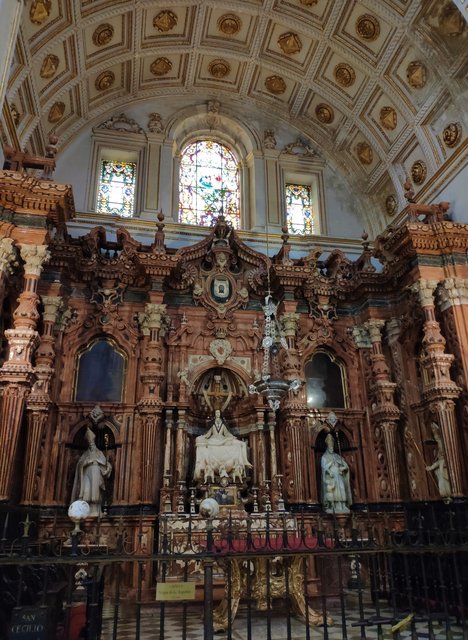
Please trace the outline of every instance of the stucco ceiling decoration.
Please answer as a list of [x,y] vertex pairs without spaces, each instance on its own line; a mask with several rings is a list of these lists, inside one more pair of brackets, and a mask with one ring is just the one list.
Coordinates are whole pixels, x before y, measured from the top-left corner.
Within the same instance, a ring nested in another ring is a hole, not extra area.
[[111,42],[113,38],[114,34],[114,28],[111,24],[107,23],[103,23],[98,26],[93,33],[92,40],[95,46],[100,47],[105,46]]
[[177,25],[178,21],[177,15],[173,12],[169,10],[164,10],[159,13],[154,17],[153,22],[153,26],[159,31],[164,33],[170,31]]
[[362,143],[357,144],[356,149],[357,155],[361,163],[365,165],[370,165],[373,161],[373,151],[369,144],[364,142],[360,142]]
[[278,39],[278,44],[284,53],[288,55],[292,55],[297,53],[301,51],[302,47],[302,43],[299,37],[296,33],[286,32],[281,35]]
[[56,74],[59,63],[59,59],[56,55],[50,54],[45,57],[40,70],[40,76],[44,79],[50,79]]
[[40,25],[45,22],[49,16],[51,11],[52,4],[51,0],[34,0],[30,8],[29,14],[31,22],[35,24]]
[[456,146],[460,142],[462,135],[462,127],[460,123],[456,122],[455,123],[451,123],[444,128],[443,133],[443,139],[446,146],[450,148]]
[[372,41],[376,40],[380,34],[380,26],[379,22],[375,16],[368,14],[364,14],[359,17],[356,22],[356,31],[359,37],[363,39],[363,40]]
[[95,88],[99,91],[104,91],[110,88],[114,85],[115,81],[115,75],[112,71],[108,70],[98,75],[95,81]]
[[[59,138],[58,163],[63,150],[79,135],[89,135],[90,127],[123,112],[136,117],[135,111],[144,110],[143,120],[155,111],[168,124],[182,109],[196,111],[213,98],[222,100],[232,117],[254,129],[261,149],[264,130],[274,130],[280,148],[288,141],[279,131],[287,129],[291,140],[298,135],[312,142],[331,166],[354,188],[360,202],[362,193],[369,194],[369,217],[383,207],[386,196],[395,193],[403,205],[402,173],[409,175],[415,161],[423,161],[432,180],[442,164],[460,152],[465,131],[457,130],[468,61],[467,30],[452,2],[445,0],[426,0],[422,3],[405,0],[387,0],[350,3],[345,0],[245,0],[228,3],[216,0],[210,2],[145,0],[27,0],[7,87],[8,107],[18,114],[2,123],[0,134],[34,154],[44,154],[50,132],[55,129]],[[373,152],[372,163],[366,164],[357,158],[356,146],[365,140]],[[115,75],[112,85],[97,78],[110,72]],[[448,91],[451,82],[458,88]]]
[[240,18],[234,14],[224,14],[218,19],[217,24],[219,31],[226,35],[232,36],[236,35],[241,30],[242,22]]
[[418,160],[412,165],[411,170],[411,176],[413,181],[415,185],[421,185],[425,181],[427,174],[427,167],[424,161]]
[[354,83],[356,79],[356,75],[354,70],[349,64],[345,63],[340,63],[335,67],[334,72],[335,79],[338,84],[344,87],[351,87]]
[[398,207],[398,203],[397,198],[392,194],[388,194],[385,200],[385,208],[387,215],[392,216],[397,212]]

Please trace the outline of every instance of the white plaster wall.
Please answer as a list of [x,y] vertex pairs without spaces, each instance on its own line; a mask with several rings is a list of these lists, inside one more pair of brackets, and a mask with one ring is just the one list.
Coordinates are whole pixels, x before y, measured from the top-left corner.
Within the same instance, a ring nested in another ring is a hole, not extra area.
[[431,197],[431,203],[438,203],[444,201],[450,202],[450,206],[449,213],[451,217],[455,222],[468,223],[468,166],[465,164],[464,168],[451,180],[452,181],[436,194]]
[[350,191],[345,182],[336,174],[330,168],[326,167],[324,173],[325,193],[328,231],[327,235],[334,237],[347,238],[360,238],[365,226],[358,211],[358,205],[354,196]]

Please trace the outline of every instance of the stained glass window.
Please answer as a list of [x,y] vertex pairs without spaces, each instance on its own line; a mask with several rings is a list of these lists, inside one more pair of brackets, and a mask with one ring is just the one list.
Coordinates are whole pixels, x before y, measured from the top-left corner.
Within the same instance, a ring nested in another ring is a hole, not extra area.
[[205,140],[192,143],[186,147],[182,154],[180,164],[179,209],[179,221],[188,224],[204,226],[210,226],[214,224],[216,218],[222,213],[234,228],[239,228],[240,217],[239,206],[239,170],[235,157],[227,147],[214,141]]
[[134,206],[136,163],[132,162],[119,162],[103,160],[101,164],[101,170],[97,204],[97,212],[126,217],[131,217],[133,214]]
[[314,216],[312,202],[312,190],[310,185],[290,184],[286,184],[285,188],[286,196],[286,217],[288,230],[290,234],[302,235],[313,234],[315,230]]

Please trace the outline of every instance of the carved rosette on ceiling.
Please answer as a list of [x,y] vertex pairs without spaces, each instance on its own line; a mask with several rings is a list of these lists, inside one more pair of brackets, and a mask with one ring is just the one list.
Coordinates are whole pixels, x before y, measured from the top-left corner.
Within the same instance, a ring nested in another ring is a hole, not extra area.
[[408,66],[406,71],[406,75],[407,79],[409,85],[414,88],[419,89],[424,87],[427,81],[427,71],[426,67],[422,62],[418,61],[412,61]]
[[177,15],[173,12],[169,10],[163,10],[154,17],[153,22],[153,27],[162,32],[167,32],[172,30],[177,24],[178,20]]
[[304,5],[305,6],[313,6],[317,4],[318,2],[318,0],[300,0],[300,4]]
[[43,24],[50,14],[52,6],[51,0],[34,0],[30,8],[29,14],[31,22],[34,24],[40,25]]
[[45,57],[41,66],[40,72],[40,76],[44,79],[49,79],[53,77],[56,73],[58,68],[59,63],[59,59],[56,55],[50,54]]
[[65,111],[65,102],[58,101],[53,104],[49,111],[48,116],[48,121],[55,124],[61,120]]
[[114,28],[111,24],[107,23],[103,23],[98,26],[95,30],[92,35],[92,41],[94,45],[99,47],[104,46],[110,43],[114,35]]
[[460,123],[456,122],[457,123],[451,123],[444,128],[443,133],[443,139],[446,146],[450,148],[456,146],[460,142],[462,134],[462,127]]
[[218,28],[223,34],[231,36],[238,34],[241,28],[242,23],[240,18],[234,14],[224,14],[218,19],[217,24]]
[[365,142],[361,142],[356,145],[356,150],[358,158],[362,164],[368,165],[372,164],[373,160],[373,151],[369,144]]
[[168,58],[164,57],[159,57],[154,60],[150,67],[150,70],[153,75],[160,77],[168,74],[172,68],[172,62]]
[[389,106],[383,106],[380,111],[380,117],[379,117],[381,125],[386,129],[390,130],[394,130],[397,125],[397,112],[393,107]]
[[315,111],[318,120],[324,124],[331,124],[333,121],[335,116],[334,111],[331,106],[324,103],[321,103],[316,106]]
[[397,209],[397,200],[395,196],[396,195],[391,194],[386,197],[385,202],[385,210],[387,214],[387,215],[392,216],[396,213]]
[[286,90],[286,83],[282,77],[277,75],[268,76],[265,80],[265,86],[267,90],[275,95],[279,95],[283,94]]
[[461,13],[453,2],[447,2],[442,8],[439,14],[438,20],[439,30],[442,34],[451,37],[457,37],[461,35],[465,28],[465,20]]
[[369,14],[365,14],[356,19],[356,31],[359,37],[364,40],[369,41],[374,41],[379,37],[380,33],[380,25],[376,17]]
[[297,33],[290,32],[286,32],[279,36],[278,40],[278,44],[284,53],[288,55],[292,55],[301,51],[302,47],[302,43]]
[[231,66],[226,60],[222,59],[215,59],[210,62],[208,66],[208,70],[211,76],[217,79],[221,79],[228,75],[231,70]]
[[340,85],[344,87],[349,87],[353,85],[355,81],[356,77],[354,69],[350,65],[346,63],[341,63],[335,66],[334,75],[336,82]]
[[418,160],[412,165],[411,170],[411,176],[414,184],[418,185],[422,184],[425,180],[427,175],[427,168],[426,164],[422,160]]
[[98,75],[95,81],[95,88],[99,91],[104,91],[112,87],[115,81],[115,75],[112,71],[108,70]]

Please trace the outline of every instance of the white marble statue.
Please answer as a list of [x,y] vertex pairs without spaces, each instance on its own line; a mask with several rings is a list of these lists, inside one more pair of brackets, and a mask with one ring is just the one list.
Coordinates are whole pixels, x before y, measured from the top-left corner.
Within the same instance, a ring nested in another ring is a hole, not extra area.
[[443,444],[440,432],[440,428],[438,424],[432,421],[431,427],[433,435],[437,445],[434,461],[432,465],[426,466],[426,471],[434,471],[437,479],[437,483],[440,496],[444,498],[449,498],[451,495],[451,487],[449,477],[447,464],[444,451]]
[[214,422],[207,433],[196,438],[196,460],[194,478],[197,482],[203,479],[203,483],[214,482],[216,473],[221,478],[228,478],[242,482],[245,476],[246,469],[252,466],[248,460],[246,443],[232,435],[222,419],[220,410],[216,409]]
[[103,494],[105,487],[104,479],[109,477],[112,471],[112,467],[110,463],[106,458],[103,452],[98,449],[95,443],[96,436],[88,426],[85,436],[85,439],[88,444],[88,448],[80,457],[77,464],[72,492],[71,501],[82,500],[86,501],[89,505],[90,509],[90,517],[100,516]]
[[322,504],[326,513],[349,513],[349,507],[352,503],[352,496],[351,492],[348,463],[338,454],[334,452],[334,437],[329,433],[325,439],[327,448],[321,459],[322,481]]

